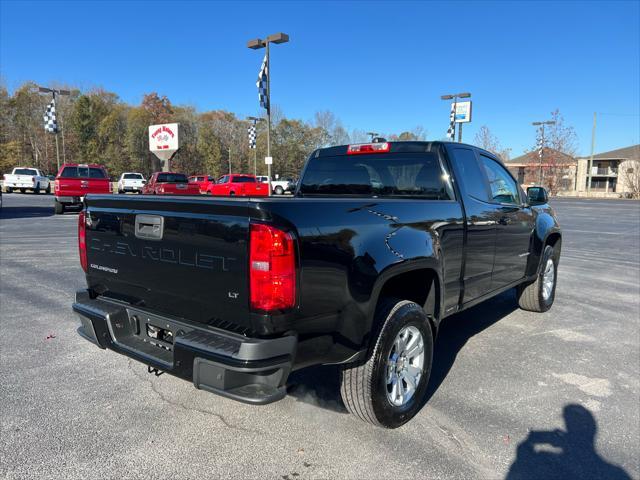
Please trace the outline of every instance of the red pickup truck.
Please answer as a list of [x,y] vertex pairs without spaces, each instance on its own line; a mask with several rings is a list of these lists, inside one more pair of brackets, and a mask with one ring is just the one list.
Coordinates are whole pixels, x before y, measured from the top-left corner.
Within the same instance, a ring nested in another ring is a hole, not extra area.
[[207,194],[219,196],[268,196],[268,184],[258,182],[254,175],[244,174],[230,174],[222,177],[215,183],[210,184],[207,190]]
[[56,176],[54,188],[55,199],[54,204],[54,210],[55,214],[60,214],[64,213],[65,209],[70,206],[82,206],[85,194],[107,194],[112,192],[110,180],[104,167],[96,164],[63,164]]
[[142,194],[161,195],[200,195],[200,188],[198,184],[188,182],[188,178],[185,174],[173,172],[156,172],[151,177],[147,183],[143,188]]
[[210,176],[206,175],[195,175],[187,177],[190,184],[198,184],[200,191],[200,193],[205,194],[210,184],[215,183],[214,178]]

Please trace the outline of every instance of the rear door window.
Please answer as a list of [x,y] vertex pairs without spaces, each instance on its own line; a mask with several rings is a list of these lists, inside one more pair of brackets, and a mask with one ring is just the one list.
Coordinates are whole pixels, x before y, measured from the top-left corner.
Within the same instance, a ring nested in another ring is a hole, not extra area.
[[461,179],[466,191],[467,195],[484,202],[490,202],[490,197],[486,182],[486,177],[478,162],[475,154],[473,150],[466,148],[454,148],[453,151],[457,166],[460,172]]

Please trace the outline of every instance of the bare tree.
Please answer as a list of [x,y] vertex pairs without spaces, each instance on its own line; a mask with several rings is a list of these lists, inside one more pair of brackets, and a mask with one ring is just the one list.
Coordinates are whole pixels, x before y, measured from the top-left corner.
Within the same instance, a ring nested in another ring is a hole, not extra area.
[[640,160],[630,160],[623,163],[620,167],[622,179],[626,193],[630,197],[636,199],[640,199]]
[[491,132],[487,125],[482,125],[476,135],[474,141],[475,145],[497,155],[504,161],[508,161],[510,156],[511,149],[503,148],[496,136]]

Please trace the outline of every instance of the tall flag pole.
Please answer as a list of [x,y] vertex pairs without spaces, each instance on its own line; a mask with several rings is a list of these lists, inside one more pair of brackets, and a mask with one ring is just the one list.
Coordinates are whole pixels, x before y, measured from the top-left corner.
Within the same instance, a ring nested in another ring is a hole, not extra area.
[[270,110],[268,91],[268,58],[266,54],[265,55],[259,73],[256,85],[258,89],[258,95],[259,103],[262,108],[266,109],[269,114]]
[[56,112],[55,96],[55,92],[52,92],[53,96],[52,101],[48,105],[44,115],[43,116],[44,124],[44,128],[46,132],[51,133],[55,135],[56,147],[56,155],[58,171],[60,168],[60,160],[58,138],[58,128]]
[[451,106],[450,117],[450,122],[449,127],[447,131],[447,137],[451,140],[449,141],[454,141],[455,137],[455,116],[456,104],[452,102]]
[[[271,123],[270,110],[270,76],[269,53],[269,41],[265,41],[265,46],[266,52],[261,67],[256,84],[258,91],[258,96],[261,107],[265,108],[267,115],[267,157],[271,157],[270,148]],[[268,186],[268,194],[271,195],[271,163],[267,164]]]
[[256,120],[252,120],[252,124],[248,128],[249,148],[254,150],[254,176],[258,175],[257,174],[257,160],[256,137]]

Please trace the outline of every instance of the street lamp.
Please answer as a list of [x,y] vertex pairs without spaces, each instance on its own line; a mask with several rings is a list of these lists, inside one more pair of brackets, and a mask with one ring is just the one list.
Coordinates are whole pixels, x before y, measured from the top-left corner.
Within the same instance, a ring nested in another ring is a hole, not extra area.
[[[72,93],[68,90],[58,89],[53,89],[45,87],[38,86],[38,92],[43,93],[51,93],[55,102],[56,95],[61,95],[68,96]],[[61,126],[63,149],[63,160],[66,164],[66,153],[64,135],[64,130],[62,120],[62,116],[60,116],[61,122]],[[58,135],[56,130],[55,136],[56,146],[56,155],[58,171],[60,168],[59,148],[58,141]]]
[[374,139],[378,136],[379,136],[379,133],[375,132],[367,132],[366,134],[371,136],[371,141],[373,142]]
[[545,125],[552,125],[556,123],[555,121],[539,121],[535,122],[531,122],[533,126],[539,126],[541,130],[541,137],[539,149],[538,153],[539,157],[539,185],[542,186],[543,180],[542,167],[543,163],[544,147],[545,142],[544,135],[544,129]]
[[[246,44],[248,48],[255,50],[266,48],[266,62],[267,70],[266,74],[267,82],[266,80],[267,112],[267,157],[271,157],[270,148],[271,124],[271,118],[270,109],[271,105],[270,90],[270,78],[271,74],[270,53],[270,49],[269,47],[271,43],[280,44],[289,42],[289,36],[284,33],[280,32],[267,36],[265,40],[259,38],[251,40]],[[268,169],[269,195],[271,195],[271,163],[267,164]]]
[[[472,93],[466,92],[461,93],[442,95],[441,98],[443,100],[454,100],[453,113],[452,111],[450,122],[450,133],[449,137],[450,137],[452,141],[455,140],[455,117],[457,106],[457,102],[458,98],[470,98]],[[460,122],[459,129],[458,138],[458,142],[462,142],[462,125]]]
[[[257,125],[258,122],[263,121],[264,121],[264,118],[251,116],[248,116],[246,119],[251,122],[254,127],[254,132],[257,137],[257,133],[255,129]],[[258,175],[257,174],[257,146],[253,147],[254,153],[254,176]]]

